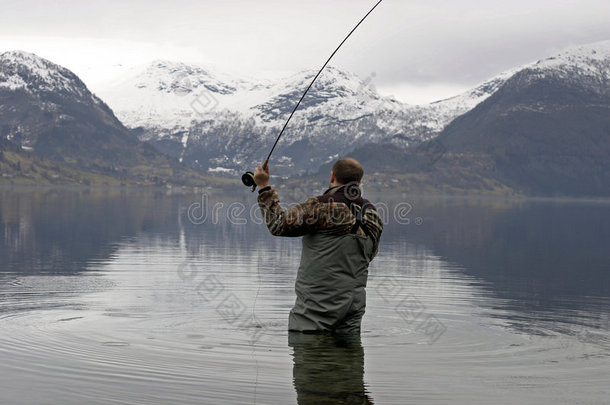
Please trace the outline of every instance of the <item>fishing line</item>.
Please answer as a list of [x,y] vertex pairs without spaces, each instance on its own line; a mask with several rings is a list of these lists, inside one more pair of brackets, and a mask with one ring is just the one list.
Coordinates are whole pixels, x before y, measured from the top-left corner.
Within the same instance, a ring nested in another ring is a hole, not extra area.
[[[306,95],[329,62],[353,33],[362,23],[377,7],[383,0],[379,0],[366,14],[346,36],[332,53],[317,73],[298,101],[288,118],[281,130],[263,164],[263,168],[267,167],[269,160],[279,141],[290,121]],[[251,172],[247,172],[241,176],[243,184],[249,187],[252,187],[252,191],[256,190],[256,185],[254,181],[254,174]]]
[[[261,258],[258,254],[257,261],[258,289],[254,300],[252,312],[252,322],[253,328],[257,328],[259,326],[256,321],[255,312],[256,306],[256,302],[260,293],[262,282],[261,284],[260,276]],[[257,401],[258,386],[259,376],[259,366],[258,361],[256,357],[256,352],[255,345],[256,343],[253,338],[252,345],[252,350],[251,354],[254,360],[255,364],[256,373],[255,378],[253,400],[253,405],[256,405]],[[254,335],[256,335],[256,330],[253,331]]]

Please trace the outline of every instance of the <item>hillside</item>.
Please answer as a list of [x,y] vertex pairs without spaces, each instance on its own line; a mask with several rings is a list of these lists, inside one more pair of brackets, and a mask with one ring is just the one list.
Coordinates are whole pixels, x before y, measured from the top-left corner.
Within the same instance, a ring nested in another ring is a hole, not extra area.
[[115,116],[106,104],[90,92],[84,83],[72,72],[47,60],[26,52],[14,51],[0,54],[0,134],[2,155],[0,160],[1,182],[35,183],[110,183],[148,184],[181,183],[201,180],[201,176],[185,169],[148,145],[141,143]]
[[[203,67],[176,62],[156,61],[146,67],[135,71],[100,90],[103,96],[117,113],[118,117],[143,140],[161,151],[179,159],[190,167],[205,172],[217,172],[239,174],[245,168],[260,163],[304,90],[317,72],[313,70],[306,70],[276,81],[235,78]],[[325,69],[304,100],[289,126],[277,150],[275,162],[287,176],[303,173],[329,161],[353,148],[369,143],[390,143],[403,147],[419,143],[436,135],[455,117],[469,110],[494,92],[508,75],[501,75],[462,95],[428,105],[412,106],[378,94],[373,84],[373,77],[363,78],[331,66]]]
[[[410,106],[379,95],[370,81],[330,66],[312,88],[275,151],[271,164],[277,183],[324,186],[330,165],[339,156],[351,155],[362,161],[367,171],[367,183],[375,189],[419,193],[557,196],[608,196],[610,192],[610,169],[607,157],[610,152],[610,41],[572,48],[551,57],[507,71],[458,96],[423,106]],[[237,79],[201,67],[158,60],[146,68],[116,82],[106,93],[127,126],[70,71],[26,52],[8,52],[0,56],[0,182],[107,184],[239,184],[239,174],[262,162],[297,97],[315,72],[305,71],[276,82]]]
[[475,108],[452,122],[435,140],[446,148],[449,156],[458,156],[459,166],[467,165],[467,159],[488,160],[493,163],[484,174],[494,177],[510,187],[530,195],[610,196],[610,79],[610,41],[576,48],[529,66],[514,75],[494,94]]
[[[607,158],[610,154],[610,41],[569,49],[559,54],[513,70],[505,79],[499,82],[493,94],[469,111],[453,120],[437,137],[406,149],[392,144],[370,144],[358,147],[345,154],[359,159],[366,169],[365,188],[424,194],[500,195],[560,197],[610,197],[610,163]],[[331,164],[322,165],[315,178],[319,186],[325,184]],[[299,182],[308,183],[305,177]]]

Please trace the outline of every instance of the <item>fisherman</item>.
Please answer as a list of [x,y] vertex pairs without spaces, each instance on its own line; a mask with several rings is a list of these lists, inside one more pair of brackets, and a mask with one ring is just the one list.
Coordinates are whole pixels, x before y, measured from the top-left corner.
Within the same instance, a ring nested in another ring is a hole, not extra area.
[[361,322],[365,311],[366,297],[365,289],[367,281],[369,263],[376,256],[383,225],[381,218],[374,206],[361,196],[360,186],[364,171],[360,163],[352,158],[343,158],[334,163],[331,171],[329,188],[320,196],[309,198],[304,202],[286,210],[281,207],[278,193],[269,185],[270,171],[268,165],[257,166],[253,179],[259,188],[258,202],[269,231],[275,236],[302,237],[302,254],[295,285],[296,301],[289,315],[289,330],[305,332],[331,332],[338,335],[360,333]]

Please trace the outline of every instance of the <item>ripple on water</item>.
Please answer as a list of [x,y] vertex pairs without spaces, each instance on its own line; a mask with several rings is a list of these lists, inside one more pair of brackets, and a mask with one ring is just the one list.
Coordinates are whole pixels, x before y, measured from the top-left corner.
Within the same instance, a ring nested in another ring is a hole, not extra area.
[[102,342],[103,347],[104,346],[113,347],[125,347],[130,346],[130,343],[128,342],[114,341],[109,341],[105,342]]
[[[286,317],[294,298],[292,273],[279,274],[276,268],[252,272],[252,263],[246,258],[216,257],[216,261],[227,260],[223,268],[227,273],[218,276],[226,291],[235,292],[246,307],[245,314],[255,313],[261,324],[244,326],[221,317],[217,310],[219,302],[197,294],[197,282],[188,283],[178,277],[174,269],[184,259],[167,248],[149,249],[144,254],[130,247],[113,257],[112,267],[95,280],[85,281],[24,278],[21,283],[0,290],[8,300],[0,302],[2,329],[0,349],[8,398],[19,398],[19,393],[33,388],[45,394],[51,385],[69,393],[71,403],[206,403],[223,404],[252,403],[256,394],[261,403],[276,404],[296,403],[293,382],[293,350],[287,346]],[[517,403],[549,403],[548,397],[559,398],[577,386],[585,403],[603,388],[609,350],[607,331],[588,327],[581,334],[509,309],[496,298],[490,297],[485,284],[443,267],[437,258],[418,257],[429,271],[413,276],[399,273],[402,257],[383,262],[404,289],[402,298],[410,294],[424,306],[423,316],[435,316],[447,329],[431,345],[421,324],[396,311],[400,299],[378,293],[379,282],[372,276],[362,338],[365,355],[364,381],[376,403],[472,403],[493,397],[500,404],[505,397]],[[263,336],[253,344],[253,335],[263,328]]]

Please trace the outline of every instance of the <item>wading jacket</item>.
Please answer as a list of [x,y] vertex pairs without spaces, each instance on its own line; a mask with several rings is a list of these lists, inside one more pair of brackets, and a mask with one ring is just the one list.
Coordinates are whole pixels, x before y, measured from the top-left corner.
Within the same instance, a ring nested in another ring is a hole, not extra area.
[[373,205],[361,197],[358,187],[338,186],[327,190],[323,195],[311,198],[304,202],[285,210],[281,207],[278,195],[274,189],[261,192],[257,200],[270,233],[277,236],[302,237],[302,255],[295,285],[296,301],[289,317],[289,329],[297,331],[329,331],[337,333],[348,333],[359,332],[366,303],[366,287],[369,263],[376,256],[383,227],[382,219]]

